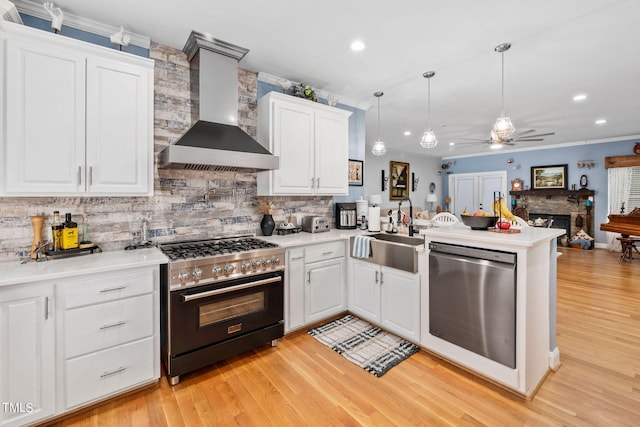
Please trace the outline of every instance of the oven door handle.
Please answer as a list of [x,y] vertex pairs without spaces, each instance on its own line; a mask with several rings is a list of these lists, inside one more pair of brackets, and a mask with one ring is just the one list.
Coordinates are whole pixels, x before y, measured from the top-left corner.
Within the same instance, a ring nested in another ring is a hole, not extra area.
[[182,295],[182,301],[187,302],[195,300],[228,293],[260,286],[267,284],[274,283],[282,281],[282,276],[277,276],[279,277],[270,278],[247,283],[224,288],[199,293],[190,295]]

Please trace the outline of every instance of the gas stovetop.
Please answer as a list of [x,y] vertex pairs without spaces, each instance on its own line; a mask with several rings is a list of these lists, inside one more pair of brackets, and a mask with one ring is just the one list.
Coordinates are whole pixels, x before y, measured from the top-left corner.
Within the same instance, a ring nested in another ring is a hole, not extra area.
[[229,238],[178,242],[165,244],[161,244],[159,247],[172,261],[222,255],[251,251],[268,248],[277,248],[278,245],[255,238],[251,237],[244,237],[240,238]]
[[159,244],[159,249],[171,260],[168,264],[168,279],[171,290],[257,275],[275,271],[284,270],[284,261],[285,249],[275,244],[250,236],[184,241]]

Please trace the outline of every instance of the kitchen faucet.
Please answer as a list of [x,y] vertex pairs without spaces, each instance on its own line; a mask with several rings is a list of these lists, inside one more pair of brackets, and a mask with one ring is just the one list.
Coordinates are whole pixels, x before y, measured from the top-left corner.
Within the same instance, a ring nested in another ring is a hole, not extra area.
[[402,224],[402,214],[401,210],[402,202],[406,200],[407,201],[408,201],[410,205],[409,216],[408,234],[409,236],[413,236],[414,232],[413,227],[413,212],[412,203],[410,199],[411,198],[406,197],[401,199],[399,203],[398,214],[398,224]]

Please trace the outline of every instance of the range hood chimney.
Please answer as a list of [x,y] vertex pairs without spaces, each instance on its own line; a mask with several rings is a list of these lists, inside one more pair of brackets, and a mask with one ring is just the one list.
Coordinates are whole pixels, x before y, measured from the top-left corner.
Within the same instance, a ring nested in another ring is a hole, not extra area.
[[190,78],[192,109],[191,128],[174,144],[168,146],[160,154],[159,167],[198,170],[255,171],[279,169],[279,158],[271,154],[268,150],[237,126],[238,106],[238,79],[237,74],[238,62],[248,53],[247,49],[216,39],[206,34],[192,31],[183,49],[190,62]]

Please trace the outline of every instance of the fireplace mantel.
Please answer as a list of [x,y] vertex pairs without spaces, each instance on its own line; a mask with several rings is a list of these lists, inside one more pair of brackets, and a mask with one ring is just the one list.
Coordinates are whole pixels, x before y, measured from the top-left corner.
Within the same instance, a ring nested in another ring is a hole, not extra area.
[[591,196],[594,196],[594,190],[582,189],[584,190],[576,190],[554,189],[537,189],[533,190],[511,191],[508,193],[518,199],[522,196],[526,196],[530,197],[534,196],[543,197],[549,198],[555,196],[568,196],[572,195],[580,198],[585,199]]

